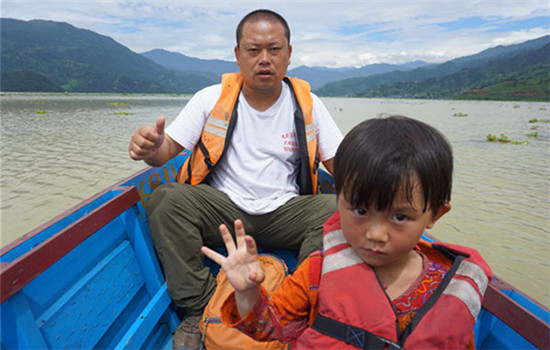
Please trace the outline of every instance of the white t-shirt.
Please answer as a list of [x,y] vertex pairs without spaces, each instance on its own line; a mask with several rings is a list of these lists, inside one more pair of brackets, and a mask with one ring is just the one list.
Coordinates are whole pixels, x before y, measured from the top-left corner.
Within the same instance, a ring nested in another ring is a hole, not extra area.
[[[268,110],[260,112],[250,107],[242,93],[238,96],[238,117],[229,147],[211,177],[210,184],[227,195],[239,208],[250,214],[258,215],[272,212],[290,199],[299,195],[297,180],[297,165],[300,159],[294,120],[295,105],[290,89],[286,83],[282,83],[283,88],[280,97]],[[195,94],[172,123],[164,130],[168,135],[186,149],[193,150],[200,137],[203,127],[221,92],[221,83],[203,89]],[[343,137],[339,129],[318,97],[313,94],[313,114],[320,160],[324,161],[333,158]]]

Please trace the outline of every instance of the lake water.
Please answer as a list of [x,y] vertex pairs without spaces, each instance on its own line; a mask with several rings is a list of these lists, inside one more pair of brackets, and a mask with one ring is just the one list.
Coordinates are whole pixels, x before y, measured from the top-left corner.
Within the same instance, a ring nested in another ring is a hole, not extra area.
[[[490,102],[333,98],[322,98],[344,134],[359,122],[383,113],[407,115],[429,123],[447,135],[454,148],[455,167],[452,209],[430,232],[439,239],[476,248],[490,264],[496,274],[545,305],[550,306],[550,217],[549,213],[550,185],[550,123],[539,121],[550,119],[550,103]],[[1,182],[1,242],[2,246],[112,184],[144,168],[144,164],[130,159],[127,152],[129,138],[138,126],[153,123],[160,114],[172,121],[188,100],[187,96],[175,96],[27,94],[4,94],[0,96],[1,120]],[[485,136],[490,133],[522,141],[527,140],[527,145],[488,143]],[[538,132],[537,138],[525,135]],[[529,122],[538,118],[537,124]]]

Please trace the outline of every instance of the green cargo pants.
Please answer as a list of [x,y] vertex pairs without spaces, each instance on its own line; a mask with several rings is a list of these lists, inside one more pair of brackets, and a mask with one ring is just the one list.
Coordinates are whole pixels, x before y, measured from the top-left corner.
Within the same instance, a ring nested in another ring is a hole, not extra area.
[[169,294],[177,306],[184,308],[188,315],[200,314],[214,292],[216,285],[215,279],[204,265],[204,258],[200,250],[201,246],[224,247],[219,230],[220,224],[226,224],[233,234],[233,223],[235,219],[242,219],[247,234],[253,236],[258,245],[273,248],[282,248],[299,250],[298,263],[302,261],[312,252],[322,248],[323,223],[337,210],[336,196],[327,194],[309,195],[295,197],[273,212],[261,215],[251,215],[241,210],[223,193],[208,185],[193,186],[177,183],[170,183],[158,187],[153,193],[147,206],[147,215],[152,238],[166,277]]

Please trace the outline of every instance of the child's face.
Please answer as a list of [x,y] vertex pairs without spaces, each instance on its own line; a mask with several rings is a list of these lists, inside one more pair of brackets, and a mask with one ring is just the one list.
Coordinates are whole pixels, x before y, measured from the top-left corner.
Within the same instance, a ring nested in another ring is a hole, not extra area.
[[414,185],[412,204],[408,201],[403,190],[395,199],[389,211],[377,211],[373,205],[369,208],[361,207],[355,207],[346,200],[344,195],[338,195],[338,203],[343,233],[348,242],[352,247],[366,263],[374,267],[405,267],[413,249],[426,229],[431,228],[440,217],[450,210],[450,204],[445,204],[435,213],[429,209],[424,212],[424,199],[420,185]]

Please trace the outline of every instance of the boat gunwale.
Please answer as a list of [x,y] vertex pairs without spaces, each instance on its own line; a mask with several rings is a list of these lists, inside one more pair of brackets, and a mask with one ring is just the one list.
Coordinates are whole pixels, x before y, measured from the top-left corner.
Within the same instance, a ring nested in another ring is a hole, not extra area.
[[[76,212],[93,202],[107,193],[122,189],[128,186],[123,186],[121,185],[151,170],[153,167],[147,167],[106,188],[73,206],[43,223],[2,247],[0,247],[0,257],[1,257],[8,253],[16,247],[47,229],[57,223],[62,219]],[[4,261],[0,264],[6,264]]]
[[[122,192],[114,197],[68,225],[40,243],[35,247],[10,262],[3,262],[0,266],[0,304],[22,289],[36,277],[62,258],[66,254],[100,229],[113,220],[140,200],[139,195],[135,186],[116,187]],[[66,217],[78,209],[74,207],[56,218]],[[38,232],[33,231],[33,235],[27,237],[31,237]],[[94,198],[100,197],[97,194]],[[78,204],[78,208],[83,207]]]
[[[492,281],[488,286],[483,299],[482,306],[492,314],[539,349],[550,349],[550,325],[525,307],[501,291],[504,290],[511,290],[531,300],[527,295],[522,293],[518,290],[506,282],[498,279]],[[536,303],[536,305],[548,310],[545,306]]]

